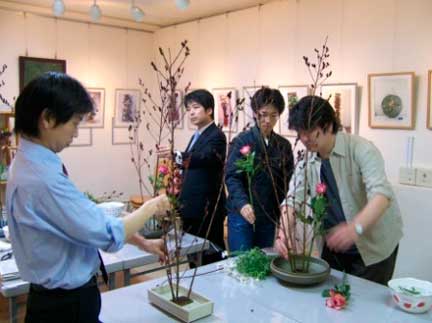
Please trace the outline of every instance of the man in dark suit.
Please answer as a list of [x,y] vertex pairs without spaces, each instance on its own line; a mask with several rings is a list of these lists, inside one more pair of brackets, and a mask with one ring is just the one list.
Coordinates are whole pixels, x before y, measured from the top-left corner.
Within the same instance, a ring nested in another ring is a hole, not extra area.
[[[224,248],[223,235],[223,225],[225,214],[225,193],[222,186],[223,180],[223,172],[226,153],[226,136],[214,123],[214,98],[208,90],[200,89],[187,94],[184,102],[190,121],[197,129],[184,152],[175,151],[174,158],[175,162],[183,168],[182,178],[183,177],[182,187],[179,197],[180,207],[179,211],[182,218],[184,231],[205,238],[209,229],[208,238],[218,250],[217,252],[212,248],[203,255],[202,264],[212,263],[221,259],[221,252]],[[161,147],[158,152],[160,157],[170,157],[170,151],[165,147]]]

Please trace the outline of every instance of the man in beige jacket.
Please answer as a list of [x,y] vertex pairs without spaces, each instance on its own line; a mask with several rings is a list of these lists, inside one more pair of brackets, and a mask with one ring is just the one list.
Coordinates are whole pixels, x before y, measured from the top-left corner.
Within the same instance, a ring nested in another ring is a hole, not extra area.
[[294,225],[288,226],[287,219],[293,219],[293,211],[294,201],[303,201],[305,188],[312,198],[316,195],[315,188],[317,183],[325,183],[327,187],[325,195],[328,201],[327,213],[323,223],[325,231],[321,255],[332,268],[386,285],[393,275],[399,242],[402,236],[402,221],[399,208],[393,191],[385,173],[384,161],[379,151],[372,143],[361,137],[341,132],[340,122],[328,101],[316,96],[307,96],[298,102],[291,110],[289,116],[290,129],[296,130],[299,138],[307,149],[309,156],[307,160],[307,188],[304,184],[304,160],[298,162],[295,173],[291,180],[289,193],[282,207],[283,216],[275,246],[283,256],[288,257],[286,238],[290,236],[282,230],[291,230]]

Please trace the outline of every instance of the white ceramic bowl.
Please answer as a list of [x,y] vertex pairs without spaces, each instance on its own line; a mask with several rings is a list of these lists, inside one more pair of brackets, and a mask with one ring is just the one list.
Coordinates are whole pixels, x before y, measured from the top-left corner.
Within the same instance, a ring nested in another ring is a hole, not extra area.
[[125,204],[121,202],[117,202],[113,201],[111,202],[105,202],[98,204],[98,207],[102,209],[106,215],[117,217],[121,216],[121,215],[125,208]]
[[423,313],[429,310],[432,306],[432,283],[428,281],[425,281],[413,278],[397,278],[389,281],[388,284],[391,290],[392,297],[395,303],[403,310],[410,313]]

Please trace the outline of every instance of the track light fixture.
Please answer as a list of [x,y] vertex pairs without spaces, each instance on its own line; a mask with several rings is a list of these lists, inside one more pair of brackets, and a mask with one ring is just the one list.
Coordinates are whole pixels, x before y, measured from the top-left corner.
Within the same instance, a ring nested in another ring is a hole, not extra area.
[[190,0],[175,0],[176,6],[178,9],[182,10],[186,10],[188,8],[190,4]]
[[94,0],[94,2],[90,9],[89,13],[92,20],[92,21],[96,22],[99,21],[102,15],[102,12],[99,6],[97,5],[96,0]]
[[138,22],[142,22],[144,19],[144,13],[139,7],[134,5],[132,1],[131,12],[131,14],[135,21]]
[[54,16],[59,17],[63,15],[65,11],[65,6],[63,2],[63,0],[54,0],[54,2],[52,8]]

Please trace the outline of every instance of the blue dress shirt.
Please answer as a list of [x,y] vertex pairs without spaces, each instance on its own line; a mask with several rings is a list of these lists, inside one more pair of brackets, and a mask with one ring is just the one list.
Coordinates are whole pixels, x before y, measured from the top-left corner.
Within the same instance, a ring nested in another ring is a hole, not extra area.
[[43,146],[21,138],[16,155],[10,168],[6,193],[6,203],[11,239],[15,258],[21,276],[24,280],[50,288],[74,289],[84,284],[98,271],[100,263],[97,249],[112,252],[119,250],[123,246],[125,238],[124,225],[120,219],[107,216],[91,201],[82,193],[76,187],[63,172],[61,159],[53,152]]

